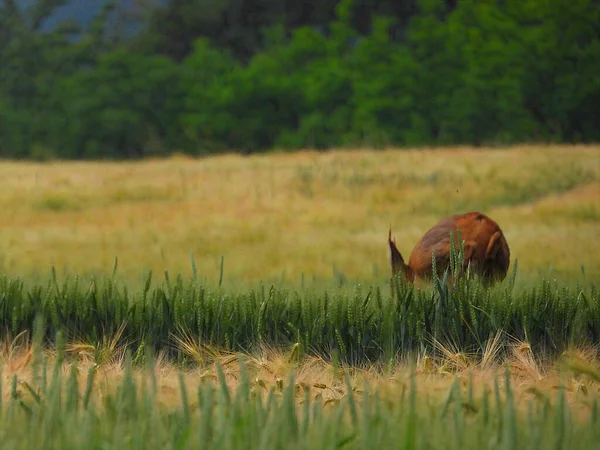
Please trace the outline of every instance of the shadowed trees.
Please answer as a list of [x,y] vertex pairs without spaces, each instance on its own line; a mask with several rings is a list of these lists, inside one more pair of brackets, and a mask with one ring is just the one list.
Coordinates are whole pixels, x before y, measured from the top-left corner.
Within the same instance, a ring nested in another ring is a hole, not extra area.
[[25,9],[15,0],[0,0],[0,158],[126,158],[167,154],[176,151],[199,154],[230,150],[243,152],[348,146],[494,145],[527,142],[598,142],[600,131],[600,4],[591,0],[542,0],[476,1],[412,0],[394,1],[188,0],[106,1],[87,27],[72,21],[57,22],[56,10],[69,2],[62,0],[37,0]]

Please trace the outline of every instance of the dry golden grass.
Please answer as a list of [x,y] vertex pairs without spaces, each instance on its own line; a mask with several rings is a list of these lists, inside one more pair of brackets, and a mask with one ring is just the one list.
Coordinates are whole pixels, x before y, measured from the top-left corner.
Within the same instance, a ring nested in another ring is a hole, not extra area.
[[137,281],[145,269],[190,275],[190,251],[194,254],[199,276],[214,282],[218,277],[220,256],[224,256],[224,281],[225,285],[281,280],[298,284],[303,273],[308,282],[314,277],[323,280],[341,272],[346,278],[379,283],[388,276],[387,229],[391,225],[400,249],[407,258],[418,238],[444,215],[476,209],[489,214],[503,227],[511,249],[511,262],[518,257],[521,280],[549,274],[560,280],[580,279],[582,265],[588,281],[600,278],[600,147],[533,146],[498,150],[471,149],[308,152],[245,157],[228,155],[195,160],[181,157],[141,162],[101,163],[0,163],[0,271],[16,275],[47,274],[51,265],[81,274],[110,272],[116,255],[119,259],[119,275]]
[[[464,403],[467,408],[477,409],[485,389],[493,397],[495,378],[504,396],[505,366],[511,369],[511,383],[517,408],[525,413],[531,400],[541,403],[555,404],[558,389],[564,389],[566,399],[574,418],[588,419],[593,403],[600,400],[600,363],[596,349],[575,349],[564,354],[556,361],[539,362],[526,343],[517,343],[509,349],[499,349],[498,340],[493,339],[486,348],[483,359],[475,360],[446,348],[440,348],[441,357],[435,360],[427,356],[418,358],[415,369],[418,404],[431,406],[438,410],[447,399],[453,384],[458,381],[465,402],[472,396],[472,404]],[[364,389],[382,393],[387,399],[399,399],[410,386],[411,369],[405,361],[394,367],[362,367],[336,366],[317,357],[298,358],[293,349],[287,352],[266,348],[249,355],[217,352],[189,342],[188,350],[197,345],[192,353],[205,355],[197,368],[181,372],[181,368],[168,363],[159,355],[154,366],[158,403],[164,407],[178,407],[181,402],[179,373],[189,393],[195,393],[199,383],[211,383],[219,390],[219,380],[216,367],[217,362],[221,365],[229,389],[235,391],[240,384],[241,378],[239,357],[244,359],[252,393],[266,397],[270,388],[280,393],[288,383],[291,371],[295,376],[296,400],[301,404],[307,392],[314,399],[320,398],[326,405],[340,401],[348,392],[345,376],[349,377],[351,387],[359,402]],[[114,348],[110,358],[98,364],[93,360],[94,345],[70,344],[66,350],[67,360],[62,366],[63,381],[68,378],[74,360],[77,364],[78,385],[83,393],[89,368],[95,364],[96,373],[91,401],[99,405],[107,393],[115,393],[115,387],[121,385],[124,377],[124,347]],[[30,345],[24,344],[25,334],[0,344],[1,391],[5,402],[9,399],[13,377],[17,376],[18,396],[27,401],[31,394],[24,382],[32,384],[32,369],[33,351]],[[148,368],[133,369],[133,376],[138,387],[152,385]],[[43,354],[48,358],[47,379],[51,379],[56,352],[47,348]],[[498,360],[497,352],[504,350],[504,357]],[[191,401],[192,410],[196,403]]]

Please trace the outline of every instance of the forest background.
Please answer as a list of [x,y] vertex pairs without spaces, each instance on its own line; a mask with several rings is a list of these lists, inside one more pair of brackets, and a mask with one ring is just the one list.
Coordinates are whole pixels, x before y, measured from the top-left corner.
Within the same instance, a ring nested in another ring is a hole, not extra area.
[[248,152],[351,147],[493,146],[520,143],[587,143],[600,141],[600,3],[590,0],[461,0],[319,0],[118,0],[83,2],[60,0],[0,0],[0,157],[14,159],[121,159],[182,153],[197,155],[229,151]]

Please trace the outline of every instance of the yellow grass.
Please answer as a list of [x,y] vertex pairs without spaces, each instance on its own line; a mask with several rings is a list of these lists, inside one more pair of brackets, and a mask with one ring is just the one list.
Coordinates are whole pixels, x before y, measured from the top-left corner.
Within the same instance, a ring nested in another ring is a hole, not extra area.
[[[498,350],[496,342],[491,342],[482,361],[476,362],[442,348],[442,358],[435,362],[429,357],[418,358],[415,369],[418,403],[440,410],[457,378],[462,392],[461,397],[467,402],[469,385],[472,381],[473,404],[464,404],[468,408],[479,409],[484,389],[493,397],[495,379],[504,394],[505,366],[511,369],[510,380],[517,408],[525,413],[532,399],[536,402],[554,404],[559,389],[565,389],[565,398],[575,419],[588,420],[594,401],[600,401],[600,363],[595,349],[574,349],[552,362],[539,362],[525,343],[515,343],[500,364],[493,354]],[[297,402],[302,402],[306,389],[313,400],[319,398],[327,405],[341,400],[348,392],[345,376],[349,377],[351,386],[359,402],[364,389],[379,392],[387,399],[400,399],[410,384],[411,369],[406,362],[390,368],[374,367],[335,367],[318,357],[305,357],[299,361],[289,352],[266,348],[261,351],[248,355],[215,352],[196,368],[182,372],[182,368],[167,363],[159,356],[154,366],[158,404],[168,408],[178,408],[181,402],[179,375],[181,371],[194,410],[196,403],[193,398],[199,384],[208,383],[219,389],[216,362],[222,366],[229,389],[235,391],[240,383],[239,357],[244,359],[252,393],[266,397],[270,388],[280,391],[288,384],[290,372],[294,372]],[[72,361],[76,361],[78,384],[83,395],[88,371],[93,364],[97,368],[91,402],[100,406],[106,393],[115,393],[115,387],[121,385],[124,375],[123,360],[124,348],[115,349],[111,359],[96,365],[93,359],[93,346],[69,344],[66,353],[68,359],[62,366],[63,381],[68,378]],[[0,366],[2,370],[2,401],[6,403],[11,395],[12,378],[16,376],[19,396],[29,402],[30,393],[26,388],[25,382],[35,386],[32,369],[33,353],[31,346],[20,344],[25,340],[23,335],[14,340],[0,343]],[[150,371],[143,367],[132,370],[137,386],[150,385]],[[54,351],[46,349],[44,353],[48,359],[47,380],[51,380],[55,358]]]
[[388,276],[387,230],[390,224],[401,252],[407,257],[420,236],[443,216],[477,209],[493,216],[504,230],[511,249],[512,262],[518,257],[521,280],[546,275],[565,281],[579,280],[584,265],[587,281],[600,278],[600,147],[533,146],[507,149],[484,150],[472,149],[309,152],[246,157],[229,155],[196,160],[180,157],[142,162],[110,163],[0,163],[0,271],[15,275],[47,274],[51,265],[81,274],[110,272],[116,255],[119,259],[119,275],[137,281],[145,269],[190,275],[190,251],[194,254],[199,275],[213,282],[218,278],[220,255],[224,256],[224,285],[279,280],[298,283],[304,273],[305,280],[328,279],[339,272],[349,279],[380,282]]

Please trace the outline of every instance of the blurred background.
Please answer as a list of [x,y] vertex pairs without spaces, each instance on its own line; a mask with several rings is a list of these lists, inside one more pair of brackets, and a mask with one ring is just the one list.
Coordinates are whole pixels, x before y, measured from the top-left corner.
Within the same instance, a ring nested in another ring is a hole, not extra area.
[[145,269],[191,273],[191,255],[200,274],[215,282],[222,274],[227,284],[263,280],[300,283],[316,280],[383,282],[390,275],[386,242],[390,224],[405,259],[421,236],[443,216],[477,209],[492,216],[502,226],[524,281],[550,276],[572,282],[600,277],[600,63],[600,2],[589,0],[318,0],[0,0],[0,195],[0,271],[18,274],[47,274],[52,266],[83,274],[111,272],[116,256],[122,276],[136,280]]
[[235,150],[241,152],[358,146],[490,145],[535,142],[595,142],[600,138],[600,3],[592,0],[463,0],[71,0],[0,0],[0,158],[127,158],[183,152],[193,155]]

